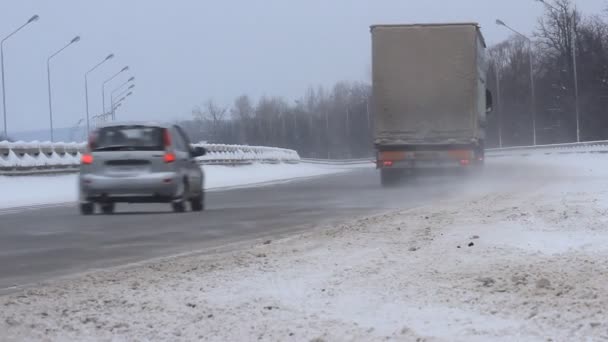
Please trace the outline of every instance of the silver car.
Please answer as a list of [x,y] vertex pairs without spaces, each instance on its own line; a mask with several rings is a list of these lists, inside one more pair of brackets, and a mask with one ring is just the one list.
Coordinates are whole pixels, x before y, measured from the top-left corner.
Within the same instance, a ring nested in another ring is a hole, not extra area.
[[82,154],[79,182],[79,192],[80,210],[83,215],[93,214],[97,203],[104,214],[114,213],[115,203],[171,203],[174,212],[184,212],[188,201],[193,211],[202,211],[204,207],[204,173],[195,158],[203,155],[207,152],[201,147],[192,147],[187,136],[181,127],[174,125],[167,125],[151,123],[112,123],[98,128],[91,135],[86,153]]

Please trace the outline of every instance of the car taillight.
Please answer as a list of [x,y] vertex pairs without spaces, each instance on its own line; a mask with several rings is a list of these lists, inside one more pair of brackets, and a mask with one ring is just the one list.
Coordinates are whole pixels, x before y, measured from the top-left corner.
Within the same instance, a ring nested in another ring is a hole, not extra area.
[[171,146],[171,137],[169,129],[163,129],[163,144],[166,152],[165,153],[163,159],[165,163],[171,163],[175,162],[176,158],[175,154],[171,152],[170,148]]
[[167,152],[166,154],[165,152],[164,159],[163,157],[165,163],[171,163],[175,161],[176,159],[176,157],[174,153]]
[[81,157],[81,163],[87,165],[88,165],[92,164],[94,159],[92,155],[90,154],[83,154]]
[[466,159],[462,159],[461,161],[460,159],[460,163],[462,166],[466,166],[470,164],[470,160]]
[[392,161],[386,160],[388,161],[383,161],[383,166],[386,167],[392,167],[393,165],[393,161]]

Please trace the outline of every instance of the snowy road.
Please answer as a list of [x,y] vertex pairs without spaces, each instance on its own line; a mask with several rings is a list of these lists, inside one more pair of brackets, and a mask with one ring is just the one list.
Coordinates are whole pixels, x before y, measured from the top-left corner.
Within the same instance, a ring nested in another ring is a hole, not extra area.
[[[255,237],[283,234],[378,211],[384,209],[389,201],[377,184],[378,180],[372,167],[367,166],[365,170],[270,186],[213,191],[207,194],[207,212],[174,215],[167,205],[120,205],[116,216],[81,217],[74,205],[43,206],[32,210],[16,209],[0,209],[0,292],[14,291],[16,286],[48,279],[52,277],[80,272],[95,268],[112,266],[199,249],[207,250],[230,242],[249,240]],[[242,174],[237,177],[227,177],[223,171],[223,177],[217,177],[213,184],[223,187],[246,184]],[[407,196],[411,205],[437,197],[430,191],[425,197]],[[278,178],[254,174],[252,178],[262,181]],[[299,176],[323,175],[315,165],[315,173],[305,172]],[[286,173],[285,178],[294,177],[294,172]]]
[[[366,170],[277,186],[213,193],[212,208],[204,217],[146,214],[99,217],[84,221],[68,209],[47,209],[5,216],[12,225],[0,231],[0,282],[32,281],[100,266],[116,265],[189,250],[201,250],[198,254],[165,259],[122,268],[90,273],[0,297],[0,329],[7,339],[38,338],[81,340],[89,337],[124,340],[285,340],[292,337],[296,340],[416,340],[463,341],[512,340],[564,341],[607,338],[608,270],[608,159],[603,156],[544,157],[540,164],[530,159],[503,159],[492,161],[480,179],[430,175],[388,191],[379,188],[376,172]],[[210,247],[225,245],[216,252]]]
[[[368,165],[340,166],[299,164],[259,164],[255,164],[235,167],[215,165],[203,167],[205,174],[205,189],[210,190],[254,186],[263,183],[286,181],[301,178],[311,177],[345,172],[355,168],[372,166]],[[0,196],[0,209],[8,208],[13,212],[15,207],[56,204],[63,204],[77,201],[78,195],[78,174],[68,174],[66,175],[29,176],[0,176],[0,188],[2,192]]]

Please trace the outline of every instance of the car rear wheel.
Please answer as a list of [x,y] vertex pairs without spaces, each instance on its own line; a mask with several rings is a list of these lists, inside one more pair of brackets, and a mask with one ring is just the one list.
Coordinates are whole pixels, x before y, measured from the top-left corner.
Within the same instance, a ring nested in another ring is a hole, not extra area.
[[101,209],[104,214],[109,215],[114,213],[115,208],[115,204],[113,203],[103,203],[105,204],[101,204]]
[[185,204],[183,201],[179,201],[177,202],[173,202],[172,205],[173,211],[177,213],[181,213],[185,212]]
[[201,193],[201,194],[194,198],[190,200],[192,211],[196,211],[199,212],[204,210],[204,196],[202,192]]
[[94,212],[94,204],[89,202],[85,203],[81,203],[80,206],[80,211],[82,215],[92,215]]
[[182,213],[185,212],[186,208],[186,203],[188,191],[188,184],[186,180],[184,180],[182,189],[181,194],[178,198],[172,202],[172,207],[174,212],[178,213]]

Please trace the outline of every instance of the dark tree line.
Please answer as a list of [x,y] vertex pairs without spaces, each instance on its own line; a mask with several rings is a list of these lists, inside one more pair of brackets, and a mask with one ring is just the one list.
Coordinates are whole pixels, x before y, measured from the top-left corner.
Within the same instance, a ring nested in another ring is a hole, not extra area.
[[321,87],[308,89],[305,95],[292,103],[280,97],[263,97],[256,101],[245,95],[239,96],[230,109],[222,107],[212,100],[208,100],[204,105],[193,110],[193,120],[185,125],[193,139],[216,143],[273,146],[293,149],[299,152],[301,156],[315,158],[360,158],[372,155],[371,118],[369,104],[371,90],[368,84],[340,82],[328,91]]
[[[578,77],[580,141],[608,140],[608,23],[603,17],[584,15],[574,9],[571,0],[547,0],[553,7],[546,10],[530,40],[516,35],[506,41],[489,48],[489,71],[488,84],[495,98],[495,110],[489,117],[486,147],[505,146],[529,145],[533,143],[533,114],[535,112],[537,144],[572,142],[577,141],[574,70],[575,52]],[[273,146],[294,149],[303,157],[322,158],[357,158],[373,156],[372,131],[373,114],[370,107],[371,88],[369,84],[340,82],[331,89],[311,88],[299,99],[292,103],[280,97],[265,97],[255,100],[245,95],[238,97],[230,108],[222,107],[212,100],[193,110],[193,118],[185,125],[193,139],[217,143]],[[533,101],[530,78],[530,51],[533,57],[532,67],[536,93]]]

